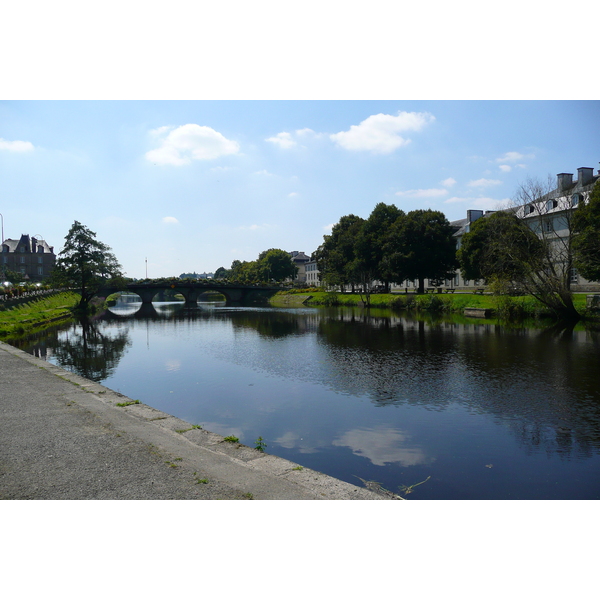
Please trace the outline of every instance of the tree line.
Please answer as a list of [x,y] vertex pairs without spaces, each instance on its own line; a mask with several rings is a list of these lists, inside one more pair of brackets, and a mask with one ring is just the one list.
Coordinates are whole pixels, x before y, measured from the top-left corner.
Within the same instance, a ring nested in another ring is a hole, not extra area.
[[[373,291],[373,282],[379,282],[387,292],[391,284],[410,280],[418,282],[417,292],[423,293],[425,278],[435,285],[452,278],[459,266],[464,279],[482,279],[497,292],[505,293],[516,286],[535,297],[561,317],[578,318],[570,288],[571,274],[574,268],[589,281],[600,281],[600,180],[595,185],[586,202],[582,201],[576,206],[571,202],[562,207],[555,204],[548,189],[535,180],[529,180],[518,189],[517,205],[539,211],[526,221],[517,211],[499,211],[475,221],[462,237],[460,248],[456,248],[455,228],[440,211],[416,210],[405,213],[394,205],[377,204],[367,219],[351,214],[342,217],[312,256],[317,262],[322,282],[329,286],[362,290],[366,295]],[[86,311],[92,298],[101,287],[124,277],[120,265],[109,247],[96,239],[96,234],[76,220],[65,238],[65,245],[59,256],[49,283],[77,288],[81,298],[79,308]],[[278,282],[296,278],[297,269],[287,251],[271,248],[260,253],[256,261],[234,261],[228,271],[222,267],[215,272],[215,277],[241,283]]]
[[457,267],[455,230],[442,212],[430,210],[415,210],[405,214],[393,204],[378,203],[368,218],[364,219],[352,214],[342,217],[316,251],[315,255],[321,279],[327,285],[360,290],[368,295],[372,290],[373,282],[380,282],[385,291],[389,291],[390,284],[411,280],[418,281],[418,293],[424,293],[425,278],[438,283],[453,276]]
[[[461,238],[460,248],[457,247],[456,229],[440,211],[418,210],[405,213],[394,205],[377,204],[366,220],[352,214],[342,217],[314,254],[322,282],[328,286],[361,291],[368,295],[377,281],[388,292],[391,283],[400,284],[405,281],[417,281],[417,293],[423,293],[425,278],[434,286],[454,277],[458,267],[464,280],[482,280],[497,293],[519,292],[530,294],[560,317],[580,318],[572,302],[571,279],[575,269],[589,281],[600,281],[600,182],[596,183],[587,201],[574,204],[571,198],[552,199],[553,184],[551,178],[545,183],[529,178],[516,192],[512,209],[497,211],[476,220]],[[528,219],[522,218],[525,206],[530,210]]]

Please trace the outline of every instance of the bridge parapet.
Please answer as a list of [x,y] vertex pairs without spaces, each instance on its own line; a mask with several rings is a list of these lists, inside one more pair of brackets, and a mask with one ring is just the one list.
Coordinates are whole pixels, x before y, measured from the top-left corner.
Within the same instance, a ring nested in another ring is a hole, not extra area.
[[202,293],[209,291],[215,291],[224,295],[227,303],[242,303],[255,301],[262,298],[266,298],[285,288],[281,286],[248,285],[214,282],[212,279],[210,283],[199,283],[176,281],[169,281],[162,283],[130,283],[122,287],[106,287],[98,291],[97,295],[103,297],[118,292],[130,292],[139,295],[144,304],[151,303],[156,295],[161,292],[170,291],[183,295],[187,304],[195,305]]

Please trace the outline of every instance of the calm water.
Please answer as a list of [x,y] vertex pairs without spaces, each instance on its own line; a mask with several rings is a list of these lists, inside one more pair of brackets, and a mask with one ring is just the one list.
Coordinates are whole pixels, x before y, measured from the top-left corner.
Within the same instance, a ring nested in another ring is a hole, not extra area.
[[121,304],[86,331],[76,324],[19,346],[122,393],[219,434],[236,436],[250,447],[260,435],[266,442],[268,452],[358,485],[374,480],[393,492],[423,481],[408,499],[599,499],[600,491],[600,334],[574,330],[509,328],[494,324],[426,322],[384,311],[357,309],[315,309],[234,308],[205,304],[189,310],[177,304],[158,304],[141,314],[139,304]]

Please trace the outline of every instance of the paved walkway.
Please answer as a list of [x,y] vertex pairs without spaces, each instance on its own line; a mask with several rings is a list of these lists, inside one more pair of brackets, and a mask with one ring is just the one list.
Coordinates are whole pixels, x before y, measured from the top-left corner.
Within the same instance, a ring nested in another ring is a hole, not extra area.
[[131,400],[120,394],[10,346],[0,342],[0,499],[334,499],[379,500],[388,498],[365,488],[360,488],[282,459],[239,444],[226,443],[221,436],[199,429],[186,422],[143,404],[116,406]]

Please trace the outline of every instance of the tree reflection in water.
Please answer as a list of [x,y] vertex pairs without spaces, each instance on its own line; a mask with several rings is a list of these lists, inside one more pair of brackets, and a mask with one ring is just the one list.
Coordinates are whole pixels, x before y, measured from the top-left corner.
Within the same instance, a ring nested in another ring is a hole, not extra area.
[[48,347],[52,349],[54,355],[61,366],[93,381],[100,382],[106,379],[113,374],[126,349],[131,345],[127,329],[120,330],[116,333],[101,332],[96,322],[83,320],[73,325],[65,333],[61,340],[54,338],[48,340]]

